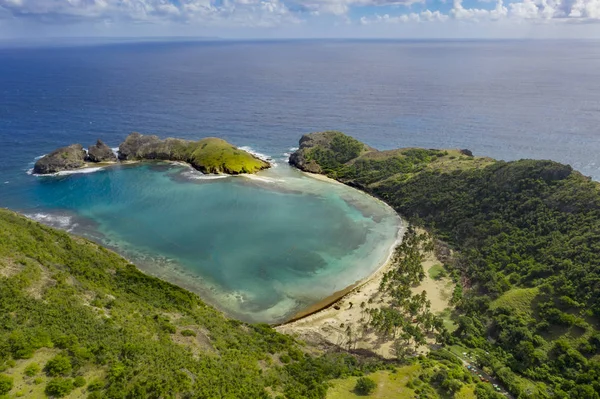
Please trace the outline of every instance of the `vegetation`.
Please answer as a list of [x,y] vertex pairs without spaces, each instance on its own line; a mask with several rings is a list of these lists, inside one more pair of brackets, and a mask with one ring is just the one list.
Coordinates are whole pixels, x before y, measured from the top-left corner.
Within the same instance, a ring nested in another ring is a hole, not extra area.
[[72,370],[71,360],[67,357],[62,355],[58,355],[50,360],[46,365],[44,369],[46,371],[47,375],[52,377],[69,375]]
[[391,260],[393,267],[383,277],[380,287],[380,292],[384,299],[376,304],[361,304],[367,317],[363,328],[369,332],[374,331],[381,342],[392,342],[392,346],[398,359],[402,360],[415,353],[419,347],[426,344],[428,337],[439,343],[444,343],[450,340],[442,318],[435,315],[430,311],[431,304],[425,291],[413,295],[411,288],[421,283],[425,275],[422,265],[424,253],[431,249],[432,243],[427,234],[419,234],[410,226],[404,236],[402,243],[396,247]]
[[191,141],[169,138],[161,141],[157,136],[145,136],[138,133],[131,133],[119,147],[119,158],[126,160],[165,160],[185,162],[204,173],[226,173],[230,174],[253,173],[269,167],[268,163],[245,151],[235,147],[224,140],[217,138],[205,138],[198,141]]
[[[0,389],[11,392],[26,386],[55,397],[66,395],[89,380],[87,391],[94,397],[126,398],[131,397],[157,398],[162,397],[255,398],[283,397],[292,399],[325,397],[329,379],[361,374],[383,367],[379,362],[359,360],[348,354],[304,354],[304,348],[291,337],[277,333],[267,325],[250,325],[228,319],[192,294],[180,288],[142,273],[124,259],[98,245],[39,224],[9,211],[0,210],[0,371]],[[39,371],[39,362],[50,377],[34,377]],[[13,379],[19,381],[20,387],[13,386]],[[287,363],[274,361],[283,358]]]
[[433,266],[429,269],[428,273],[431,279],[438,280],[442,278],[447,276],[446,272],[443,266],[438,264]]
[[13,378],[10,377],[5,375],[0,374],[0,395],[3,395],[9,393],[13,386]]
[[375,381],[371,378],[367,377],[360,377],[357,381],[355,388],[355,392],[356,392],[360,395],[369,395],[374,392],[377,387],[377,385]]
[[[549,161],[526,160],[506,162],[474,157],[465,151],[408,149],[381,152],[373,150],[348,161],[335,165],[325,160],[323,172],[341,181],[360,188],[383,199],[415,224],[424,226],[437,237],[437,250],[445,254],[445,265],[459,283],[453,297],[457,312],[453,318],[458,327],[451,338],[477,352],[477,362],[499,378],[517,397],[540,398],[600,398],[600,334],[598,330],[600,312],[600,186],[565,165]],[[323,150],[312,147],[300,151],[328,153]],[[334,159],[336,155],[332,147],[327,147]],[[485,398],[482,388],[474,392]]]
[[73,380],[69,378],[64,378],[58,377],[60,378],[55,378],[49,381],[45,389],[45,393],[49,396],[54,397],[61,398],[67,395],[73,391],[74,387]]
[[26,376],[31,377],[32,377],[38,374],[41,370],[40,366],[36,363],[31,363],[25,368],[24,373]]

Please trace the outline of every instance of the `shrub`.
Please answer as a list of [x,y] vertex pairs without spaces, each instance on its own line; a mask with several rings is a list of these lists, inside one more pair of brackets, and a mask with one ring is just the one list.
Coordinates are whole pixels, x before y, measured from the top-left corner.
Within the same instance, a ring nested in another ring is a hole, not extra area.
[[46,363],[45,370],[48,376],[54,377],[60,375],[65,376],[69,374],[72,370],[72,366],[70,360],[66,357],[61,355],[57,355]]
[[31,377],[32,377],[39,373],[41,369],[39,365],[36,363],[29,363],[24,370],[25,375]]
[[303,352],[300,350],[296,348],[290,348],[288,351],[288,353],[292,360],[299,361],[303,358]]
[[87,390],[91,392],[95,391],[99,391],[103,389],[106,384],[105,381],[104,381],[100,379],[93,379],[88,385]]
[[362,377],[357,380],[357,383],[355,387],[355,391],[357,394],[364,395],[369,395],[374,392],[377,386],[376,382],[372,379],[368,377]]
[[165,321],[160,324],[160,326],[161,330],[167,333],[172,334],[176,333],[176,327],[172,324],[166,321]]
[[0,374],[0,395],[2,395],[6,394],[12,389],[13,385],[13,378],[10,377],[5,375]]
[[188,329],[184,330],[182,330],[181,333],[182,336],[189,337],[191,336],[196,337],[196,335],[197,335],[195,331]]
[[68,378],[64,378],[58,377],[60,378],[55,378],[49,381],[45,389],[45,393],[49,396],[51,396],[60,398],[65,396],[72,392],[74,388],[74,385],[72,380]]
[[279,358],[281,362],[286,364],[290,362],[291,361],[291,357],[287,354],[283,354],[279,356]]
[[81,387],[85,386],[86,382],[85,378],[81,376],[79,376],[75,378],[73,382],[74,387],[78,388]]

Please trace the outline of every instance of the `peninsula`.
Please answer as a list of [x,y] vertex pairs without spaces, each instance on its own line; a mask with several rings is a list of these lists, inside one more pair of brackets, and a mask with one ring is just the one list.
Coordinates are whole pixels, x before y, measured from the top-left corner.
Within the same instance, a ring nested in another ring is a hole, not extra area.
[[[249,324],[227,318],[189,291],[142,273],[126,259],[89,241],[40,224],[5,209],[0,212],[0,395],[35,397],[204,397],[313,399],[352,398],[374,392],[372,397],[503,399],[507,398],[599,398],[600,390],[600,186],[567,165],[545,160],[500,161],[473,155],[471,151],[409,148],[381,152],[339,132],[322,132],[302,136],[299,149],[290,157],[290,163],[305,171],[322,174],[381,198],[411,222],[402,243],[395,248],[389,267],[368,284],[305,323],[327,323],[336,341],[321,342],[301,334],[308,343],[299,343],[293,323],[276,328],[284,335],[263,324]],[[158,140],[135,134],[118,151],[122,160],[162,159],[167,156],[192,164],[195,152],[177,151],[188,146],[178,141]],[[63,151],[71,166],[92,161],[90,153],[75,145]],[[444,303],[433,301],[428,285],[448,289]],[[377,355],[383,345],[394,358],[382,361]],[[98,142],[95,158],[105,160],[106,149]],[[200,151],[203,144],[187,144]],[[447,304],[445,314],[437,311]]]
[[[419,327],[431,322],[414,312],[420,303],[405,287],[418,287],[424,279],[423,260],[434,254],[444,267],[428,268],[429,275],[452,277],[454,287],[449,297],[452,308],[442,317],[447,330],[441,329],[436,340],[460,346],[456,354],[465,363],[473,362],[483,368],[482,381],[494,377],[515,397],[542,398],[556,397],[597,398],[600,393],[597,376],[600,364],[600,184],[576,171],[570,166],[547,160],[521,160],[508,162],[474,156],[470,150],[442,150],[411,148],[379,151],[339,132],[330,131],[303,135],[298,149],[290,158],[290,164],[308,172],[322,174],[367,192],[385,201],[415,226],[424,228],[432,238],[415,239],[400,246],[394,269],[383,278],[379,291],[388,295],[380,300],[364,299],[366,305],[359,313],[363,321],[352,327],[342,326],[346,341],[354,346],[358,332],[376,332],[378,344],[390,340],[395,353],[425,340],[427,329],[419,333]],[[342,318],[329,312],[314,319],[329,321]],[[431,300],[426,308],[433,309]]]
[[201,172],[207,174],[234,174],[254,173],[270,167],[269,163],[218,138],[204,138],[198,141],[194,141],[172,138],[161,140],[157,135],[145,135],[135,132],[128,136],[118,149],[118,158],[109,147],[100,140],[86,151],[80,144],[73,144],[67,147],[62,147],[39,159],[34,166],[34,174],[49,174],[82,168],[94,164],[109,164],[121,161],[132,161],[155,160],[185,162]]

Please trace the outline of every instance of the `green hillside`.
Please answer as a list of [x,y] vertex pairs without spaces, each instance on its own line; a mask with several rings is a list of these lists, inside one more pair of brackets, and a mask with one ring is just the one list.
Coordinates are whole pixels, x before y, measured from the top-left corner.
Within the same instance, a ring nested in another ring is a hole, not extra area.
[[270,167],[269,163],[247,152],[236,147],[221,139],[211,137],[202,139],[198,141],[193,141],[171,138],[163,140],[154,135],[145,135],[135,132],[128,136],[119,147],[119,160],[164,160],[185,162],[190,164],[198,170],[204,173],[224,173],[231,174],[254,173]]
[[362,374],[362,370],[374,367],[344,354],[321,355],[264,325],[250,325],[229,319],[205,304],[195,295],[171,284],[143,274],[123,258],[91,242],[39,224],[10,211],[0,209],[0,395],[35,397],[56,396],[103,398],[276,398],[323,398],[327,389],[326,379]]
[[[439,240],[436,248],[446,255],[446,266],[463,289],[454,292],[456,330],[453,334],[455,342],[471,347],[478,355],[478,361],[496,375],[519,398],[600,398],[600,185],[565,165],[549,161],[526,160],[506,162],[472,156],[469,150],[434,150],[413,148],[389,151],[366,150],[363,144],[338,132],[326,132],[302,137],[300,149],[291,157],[291,163],[307,171],[323,173],[381,198],[414,223],[428,228]],[[449,257],[446,245],[455,251]],[[330,145],[334,140],[347,145]]]

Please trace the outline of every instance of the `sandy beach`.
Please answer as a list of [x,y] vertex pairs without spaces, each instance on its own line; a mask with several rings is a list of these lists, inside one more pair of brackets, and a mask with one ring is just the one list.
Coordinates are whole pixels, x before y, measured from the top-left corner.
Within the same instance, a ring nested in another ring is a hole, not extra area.
[[[334,301],[327,304],[319,310],[316,304],[312,312],[306,309],[304,317],[300,312],[295,320],[276,327],[279,332],[292,335],[309,342],[323,346],[337,346],[347,349],[365,349],[385,358],[394,358],[391,342],[382,342],[374,334],[364,332],[361,326],[366,314],[360,303],[383,303],[387,300],[379,293],[379,287],[384,274],[393,266],[389,261],[385,266],[381,268],[366,281],[348,289],[345,293],[341,293],[335,298],[336,293],[327,299]],[[453,287],[452,281],[448,278],[434,279],[429,276],[429,269],[440,263],[433,254],[428,254],[422,264],[427,275],[420,285],[412,288],[413,293],[419,293],[425,290],[430,301],[432,312],[438,314],[450,307],[449,302]],[[420,351],[425,352],[428,348],[421,348]]]
[[[303,319],[316,314],[331,307],[339,306],[338,302],[342,301],[345,298],[353,295],[362,289],[366,289],[368,284],[375,280],[378,281],[377,286],[385,273],[389,270],[392,265],[390,261],[396,246],[402,242],[402,239],[407,226],[403,219],[402,224],[397,233],[397,239],[390,248],[386,260],[373,274],[341,290],[335,292],[327,297],[297,313],[281,325],[288,325],[293,322]],[[328,177],[324,175],[306,172],[303,171],[302,173],[312,178],[334,184],[345,185],[337,180]],[[389,206],[379,199],[363,192],[363,193],[384,204]]]
[[[325,347],[336,346],[348,349],[362,349],[370,351],[384,358],[393,358],[392,342],[381,342],[373,333],[366,332],[362,327],[363,322],[367,317],[365,309],[370,302],[372,308],[378,303],[383,304],[388,300],[380,293],[379,288],[384,275],[394,266],[391,260],[394,248],[400,243],[406,227],[406,222],[398,235],[398,241],[391,247],[387,261],[373,274],[361,281],[343,290],[336,292],[319,302],[295,315],[287,322],[275,327],[279,332],[289,334],[309,342]],[[450,307],[449,302],[453,287],[452,281],[448,277],[434,279],[428,274],[431,268],[441,263],[432,252],[424,254],[422,265],[425,272],[425,277],[419,286],[412,287],[413,293],[420,293],[426,291],[433,313],[438,314]],[[319,180],[343,184],[320,174],[305,173]],[[427,347],[420,350],[426,352]]]

